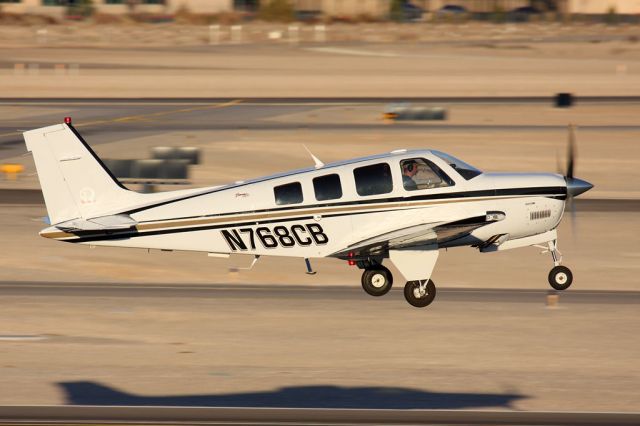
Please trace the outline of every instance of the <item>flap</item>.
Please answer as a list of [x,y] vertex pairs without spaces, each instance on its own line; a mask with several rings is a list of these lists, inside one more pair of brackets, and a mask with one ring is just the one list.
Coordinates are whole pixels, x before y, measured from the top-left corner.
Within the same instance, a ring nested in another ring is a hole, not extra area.
[[344,249],[332,254],[333,257],[349,258],[384,254],[387,250],[398,249],[403,249],[427,245],[441,244],[467,235],[475,229],[503,219],[505,214],[498,212],[489,212],[485,215],[472,217],[450,222],[439,222],[415,225],[398,229],[363,240],[353,244]]

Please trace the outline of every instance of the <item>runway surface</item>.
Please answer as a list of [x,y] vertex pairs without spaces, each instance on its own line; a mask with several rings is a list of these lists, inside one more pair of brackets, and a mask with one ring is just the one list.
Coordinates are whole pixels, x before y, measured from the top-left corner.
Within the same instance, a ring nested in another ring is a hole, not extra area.
[[241,408],[167,407],[130,407],[28,406],[16,407],[6,406],[0,408],[0,424],[82,424],[86,425],[103,424],[164,424],[197,425],[205,424],[226,425],[248,424],[263,425],[349,425],[367,424],[388,425],[527,425],[531,426],[546,425],[564,426],[585,425],[637,425],[640,420],[640,413],[542,412],[425,410],[296,409]]
[[[22,136],[23,131],[61,122],[64,116],[72,116],[76,126],[83,135],[91,140],[92,145],[107,143],[134,137],[157,135],[177,131],[292,131],[373,132],[395,133],[414,132],[551,132],[565,129],[567,124],[547,123],[530,124],[516,123],[458,123],[425,121],[409,122],[397,122],[392,126],[384,125],[380,118],[387,104],[401,102],[444,106],[465,105],[553,105],[553,97],[445,97],[387,98],[383,97],[361,98],[143,98],[135,99],[85,98],[36,98],[30,99],[0,98],[0,106],[30,111],[27,115],[14,119],[0,118],[0,159],[15,157],[26,152]],[[313,111],[329,107],[346,107],[354,109],[379,105],[379,114],[369,121],[346,121],[330,122],[311,119],[303,121],[280,121],[273,118],[294,114],[307,113],[313,115]],[[579,98],[576,102],[586,104],[619,105],[640,103],[640,97],[635,96],[625,97],[608,96]],[[607,125],[595,124],[580,126],[581,131],[627,132],[640,130],[640,126],[632,123]]]
[[[331,301],[336,300],[346,301],[362,299],[362,290],[356,286],[347,287],[335,286],[300,286],[267,284],[261,285],[219,284],[202,285],[188,284],[136,284],[114,283],[60,283],[7,281],[0,283],[0,296],[29,296],[90,297],[183,298],[239,299],[248,297],[263,299],[300,300],[310,299]],[[486,303],[490,302],[509,303],[523,303],[540,304],[548,294],[559,294],[563,304],[597,304],[601,305],[640,304],[640,292],[628,291],[592,291],[570,290],[563,292],[540,290],[498,289],[447,289],[438,289],[437,302],[469,302]],[[398,286],[392,290],[391,298],[398,299],[403,288]]]
[[[561,293],[555,306],[543,282],[538,290],[449,289],[442,279],[435,302],[426,309],[415,309],[405,303],[400,285],[384,298],[368,297],[356,282],[347,287],[258,284],[254,285],[220,284],[201,285],[173,283],[163,284],[90,283],[6,281],[0,283],[2,368],[3,404],[148,407],[154,421],[178,420],[162,417],[165,407],[236,407],[235,415],[244,416],[256,407],[289,409],[291,425],[329,413],[338,416],[334,424],[372,423],[383,418],[379,409],[392,410],[386,424],[415,424],[414,412],[457,411],[439,424],[466,424],[479,418],[462,410],[635,412],[638,408],[636,359],[639,291],[586,291],[578,287]],[[474,424],[566,424],[556,421],[533,423],[520,417],[497,422],[490,419]],[[64,261],[50,251],[51,260],[72,273],[77,263]],[[270,418],[268,424],[282,424],[287,418]],[[360,414],[353,418],[339,417],[356,409]],[[114,262],[107,267],[133,271]],[[124,407],[114,411],[131,420]],[[242,424],[256,419],[231,417]],[[602,418],[599,424],[612,424],[613,419]]]

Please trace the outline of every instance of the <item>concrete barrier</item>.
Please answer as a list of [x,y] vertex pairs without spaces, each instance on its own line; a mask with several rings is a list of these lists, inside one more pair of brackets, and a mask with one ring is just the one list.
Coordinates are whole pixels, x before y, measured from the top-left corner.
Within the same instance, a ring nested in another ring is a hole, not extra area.
[[140,183],[146,181],[154,181],[159,184],[168,183],[178,183],[177,181],[188,179],[188,163],[186,160],[166,159],[143,159],[139,160],[119,160],[122,161],[131,161],[128,175],[115,175],[118,177],[131,181],[135,181]]
[[105,165],[115,177],[125,180],[143,181],[148,180],[183,180],[188,178],[188,160],[164,159],[103,159]]
[[167,160],[161,160],[163,161],[159,168],[159,178],[165,180],[188,180],[188,165],[190,164],[188,160],[180,159],[169,159]]
[[156,159],[144,159],[142,160],[134,160],[131,167],[131,172],[128,178],[145,180],[156,179],[160,179],[160,167],[164,160]]
[[130,178],[132,175],[132,165],[135,160],[131,159],[103,159],[103,162],[108,169],[112,172],[112,174],[118,178]]
[[220,43],[220,25],[209,25],[209,44],[212,45],[216,45]]
[[318,43],[323,43],[327,41],[326,29],[326,25],[316,25],[314,28],[314,41]]
[[188,184],[189,172],[189,160],[185,159],[159,159],[104,159],[103,162],[113,175],[124,184],[136,184],[143,185],[142,190],[144,193],[155,192],[155,185],[181,185]]
[[231,41],[233,43],[238,44],[236,43],[241,43],[243,38],[242,33],[243,27],[240,25],[234,25],[230,27]]
[[27,69],[29,75],[39,75],[40,66],[36,63],[30,63],[32,64],[28,64]]
[[187,160],[189,164],[200,164],[200,149],[195,147],[153,147],[152,150],[152,158],[157,159],[166,159],[183,160]]
[[299,27],[295,25],[290,25],[288,28],[288,39],[289,43],[293,44],[297,44],[299,41]]

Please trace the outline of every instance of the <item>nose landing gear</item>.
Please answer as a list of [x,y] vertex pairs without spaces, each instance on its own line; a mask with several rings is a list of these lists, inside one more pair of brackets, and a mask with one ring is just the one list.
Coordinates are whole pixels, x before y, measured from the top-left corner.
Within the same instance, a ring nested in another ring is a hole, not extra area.
[[561,291],[566,289],[572,284],[573,278],[572,273],[568,267],[562,266],[555,266],[550,272],[548,278],[551,287],[557,290]]
[[552,288],[559,291],[565,290],[571,286],[573,280],[573,276],[571,270],[565,266],[561,266],[562,256],[557,247],[556,240],[548,242],[548,250],[551,254],[555,265],[551,270],[548,276],[548,281]]

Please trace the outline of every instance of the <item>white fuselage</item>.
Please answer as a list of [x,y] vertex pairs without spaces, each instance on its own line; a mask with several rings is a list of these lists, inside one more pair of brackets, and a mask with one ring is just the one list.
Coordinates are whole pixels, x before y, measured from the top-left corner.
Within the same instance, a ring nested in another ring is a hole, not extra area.
[[[503,219],[483,226],[460,238],[439,242],[440,247],[478,245],[498,235],[502,236],[501,241],[516,240],[546,233],[555,229],[562,217],[566,195],[566,184],[563,176],[551,174],[512,174],[486,173],[467,179],[431,151],[401,151],[391,154],[326,165],[317,169],[308,169],[199,191],[190,195],[152,203],[126,212],[137,224],[135,230],[61,235],[49,236],[61,240],[97,245],[206,252],[223,254],[234,253],[312,258],[330,256],[355,243],[402,228],[426,224],[436,225],[493,212],[503,213]],[[410,158],[423,158],[433,163],[452,180],[450,185],[407,191],[403,185],[401,162]],[[389,164],[391,186],[383,194],[361,195],[354,178],[354,169],[383,163]],[[341,195],[327,200],[318,193],[314,179],[336,174],[339,178]],[[278,204],[273,188],[291,185],[297,188],[297,182],[301,190],[301,199],[294,199],[299,194],[294,190],[293,200]]]

